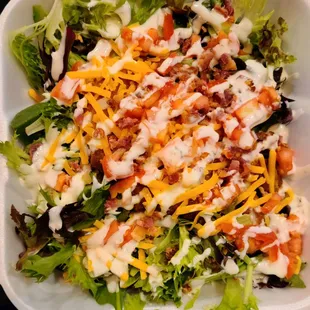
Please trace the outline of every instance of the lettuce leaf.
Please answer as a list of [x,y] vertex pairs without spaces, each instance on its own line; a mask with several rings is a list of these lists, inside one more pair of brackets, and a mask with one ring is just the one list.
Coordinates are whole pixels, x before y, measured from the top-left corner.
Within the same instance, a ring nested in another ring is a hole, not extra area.
[[[166,0],[129,0],[132,10],[132,18],[131,23],[135,23],[137,22],[141,24],[142,24],[161,7],[166,4]],[[180,5],[180,1],[178,1],[178,5]]]
[[235,12],[235,18],[237,19],[241,17],[245,16],[253,21],[261,15],[265,7],[267,0],[234,0],[232,1]]
[[46,257],[42,257],[38,255],[29,256],[25,261],[22,267],[22,271],[27,277],[36,278],[37,282],[41,282],[47,279],[53,272],[58,266],[66,264],[73,254],[75,249],[75,247],[70,244],[68,244],[64,247],[59,244],[59,251],[51,255]]
[[109,186],[104,186],[104,187],[97,189],[87,201],[86,199],[83,203],[83,207],[80,211],[86,212],[92,215],[97,219],[99,219],[103,217],[104,213],[104,205],[107,198],[109,194],[108,190]]
[[82,289],[89,290],[91,291],[93,295],[96,295],[98,288],[100,285],[94,281],[94,279],[90,277],[90,275],[81,262],[79,262],[74,256],[72,257],[71,257],[67,264],[68,269],[67,270],[67,279],[71,284],[75,284],[81,286]]
[[29,85],[36,90],[40,91],[42,87],[44,79],[44,75],[45,71],[40,55],[38,47],[33,44],[31,40],[27,40],[26,36],[22,33],[18,33],[14,38],[11,43],[11,48],[13,53],[23,67],[26,74]]
[[301,275],[294,274],[289,280],[289,284],[291,287],[300,288],[306,288],[306,286],[304,282],[300,276]]
[[118,292],[114,293],[110,293],[107,288],[106,286],[103,286],[99,287],[95,296],[94,296],[97,303],[100,305],[110,304],[110,305],[114,306],[115,310],[122,310],[123,306],[124,292],[124,290],[119,290]]
[[286,22],[283,18],[279,18],[276,24],[272,24],[269,20],[272,15],[272,12],[267,15],[258,19],[254,25],[252,34],[250,36],[251,43],[256,47],[263,56],[267,63],[276,67],[280,67],[284,64],[289,64],[295,61],[297,59],[292,55],[288,54],[282,50],[283,34],[288,31],[288,26]]
[[131,294],[127,293],[124,300],[124,310],[143,310],[146,303],[146,302],[141,300],[141,298],[139,294]]
[[6,157],[7,161],[7,166],[12,169],[18,171],[16,172],[21,173],[20,168],[21,164],[30,164],[30,157],[23,149],[18,146],[16,142],[17,137],[18,136],[14,135],[11,141],[1,142],[0,143],[0,154],[1,154]]
[[256,298],[252,295],[249,296],[247,304],[244,304],[243,297],[244,290],[240,283],[241,282],[237,279],[229,278],[227,281],[225,289],[223,298],[219,306],[214,309],[219,310],[228,310],[226,309],[235,310],[252,310],[250,309],[258,310],[257,302]]

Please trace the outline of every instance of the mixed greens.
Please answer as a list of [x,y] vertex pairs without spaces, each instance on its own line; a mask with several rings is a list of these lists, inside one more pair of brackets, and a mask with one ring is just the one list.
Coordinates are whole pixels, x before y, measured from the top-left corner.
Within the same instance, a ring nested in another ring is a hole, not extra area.
[[0,153],[6,157],[8,167],[16,171],[33,196],[28,212],[22,214],[12,205],[11,216],[26,249],[20,256],[15,269],[40,283],[59,270],[65,281],[86,291],[101,305],[110,304],[117,310],[143,309],[148,302],[162,303],[173,302],[177,307],[194,308],[204,285],[220,281],[226,284],[222,300],[218,305],[203,304],[210,309],[258,309],[258,301],[253,292],[253,287],[305,287],[300,275],[303,265],[300,257],[308,204],[305,198],[297,196],[283,179],[294,170],[294,152],[287,144],[287,126],[293,119],[291,100],[283,96],[281,88],[287,77],[284,66],[297,60],[282,49],[282,38],[288,27],[284,19],[280,17],[274,25],[271,21],[274,11],[262,16],[266,1],[236,0],[159,0],[55,0],[49,12],[40,5],[33,6],[33,24],[15,31],[10,38],[11,50],[24,70],[30,86],[29,95],[36,103],[19,112],[10,123],[14,134],[12,140],[0,143]]

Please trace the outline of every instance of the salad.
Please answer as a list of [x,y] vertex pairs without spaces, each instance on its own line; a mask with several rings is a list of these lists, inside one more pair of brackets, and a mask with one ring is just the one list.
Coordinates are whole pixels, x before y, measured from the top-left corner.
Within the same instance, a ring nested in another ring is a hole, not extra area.
[[26,213],[19,213],[20,206],[11,206],[11,216],[25,247],[16,264],[16,270],[40,283],[56,272],[69,284],[79,286],[90,294],[99,305],[110,304],[116,309],[143,309],[146,304],[172,302],[178,307],[193,308],[204,285],[220,282],[225,284],[222,302],[216,305],[205,303],[208,309],[259,309],[253,288],[305,287],[299,272],[305,267],[301,257],[303,244],[302,240],[307,224],[308,201],[297,195],[284,179],[295,172],[294,152],[288,145],[288,124],[294,119],[293,100],[283,96],[282,86],[289,77],[283,66],[295,62],[295,57],[282,50],[282,36],[289,29],[283,17],[272,23],[273,11],[263,16],[265,1],[237,0],[136,0],[55,0],[49,12],[39,5],[33,6],[33,24],[17,30],[10,37],[11,50],[25,72],[30,85],[29,94],[34,102],[15,116],[10,125],[14,133],[12,140],[0,143],[0,153],[7,158],[7,165],[18,173],[24,185],[33,194]]

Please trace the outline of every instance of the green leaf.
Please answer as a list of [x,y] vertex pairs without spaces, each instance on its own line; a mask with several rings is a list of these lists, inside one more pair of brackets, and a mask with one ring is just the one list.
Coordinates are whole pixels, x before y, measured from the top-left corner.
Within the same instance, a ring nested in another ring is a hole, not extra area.
[[146,302],[141,300],[140,294],[131,294],[127,293],[124,300],[124,310],[143,310],[145,306]]
[[200,288],[194,295],[192,299],[185,305],[184,310],[188,310],[193,308],[195,303],[199,297],[200,295],[200,291],[201,293]]
[[33,8],[33,21],[36,23],[44,19],[47,15],[47,14],[44,9],[41,5],[34,5]]
[[167,3],[166,2],[165,0],[129,0],[129,2],[132,8],[132,18],[131,23],[135,23],[138,22],[141,24],[143,23],[160,8]]
[[48,103],[39,103],[30,106],[17,113],[11,122],[11,126],[13,130],[18,132],[18,133],[25,130],[25,128],[34,122],[40,117],[47,106]]
[[41,187],[39,191],[39,192],[50,206],[55,207],[56,205],[56,204],[54,200],[51,196],[49,192],[44,190]]
[[23,67],[27,77],[29,83],[31,87],[37,90],[41,90],[43,85],[45,70],[40,56],[38,47],[33,44],[31,40],[28,40],[24,34],[20,33],[20,34],[16,35],[11,44],[11,48],[13,53]]
[[16,140],[17,137],[14,134],[11,141],[1,142],[0,143],[0,154],[1,154],[6,157],[7,161],[7,166],[12,169],[16,170],[17,172],[21,173],[20,168],[21,164],[30,164],[30,156],[21,148],[17,145]]
[[37,282],[41,282],[48,278],[58,266],[62,265],[67,263],[67,262],[73,254],[75,249],[71,244],[67,244],[65,247],[61,247],[61,250],[48,257],[42,257],[38,255],[30,256],[26,259],[22,267],[22,272],[28,277],[36,278]]
[[107,198],[109,194],[108,190],[109,186],[104,186],[104,187],[97,189],[92,195],[89,199],[83,202],[83,207],[80,211],[86,212],[92,215],[97,219],[99,219],[103,217],[104,213],[104,205]]
[[235,17],[237,20],[240,16],[241,17],[245,16],[253,21],[254,20],[261,15],[265,7],[266,3],[267,0],[233,0],[232,2],[235,10]]
[[80,56],[72,52],[71,51],[69,55],[68,66],[68,70],[70,71],[73,65],[79,61],[83,61],[84,63],[84,59]]
[[[282,42],[283,34],[288,31],[288,26],[285,20],[280,17],[277,22],[277,24],[273,24],[266,18],[270,18],[272,14],[270,12],[266,17],[259,19],[258,23],[254,25],[254,30],[250,36],[251,43],[258,48],[260,52],[264,57],[267,63],[276,67],[280,67],[284,64],[289,64],[295,61],[297,59],[292,55],[288,54],[283,51],[282,46]],[[262,26],[263,22],[265,24]]]
[[100,305],[110,304],[110,305],[114,306],[115,310],[122,310],[123,304],[124,291],[122,290],[116,293],[110,293],[105,285],[101,287],[99,287],[95,296],[95,298],[96,302]]
[[251,309],[258,310],[257,304],[257,300],[256,299],[252,294],[249,296],[247,304],[244,304],[244,290],[240,283],[241,282],[237,279],[229,278],[227,281],[225,289],[223,298],[220,304],[216,309],[217,310],[249,310]]
[[81,286],[81,288],[86,290],[90,290],[94,296],[96,295],[98,288],[99,284],[96,283],[92,277],[91,278],[88,272],[83,265],[82,262],[78,262],[76,258],[72,256],[67,264],[68,269],[67,272],[67,278],[70,283],[75,284]]
[[300,276],[301,275],[294,274],[289,280],[289,284],[291,287],[300,288],[306,288],[306,286],[304,282]]
[[158,244],[157,244],[155,252],[156,253],[158,254],[164,251],[167,247],[172,245],[172,243],[176,243],[178,240],[178,226],[175,226],[175,227],[169,230],[165,238]]

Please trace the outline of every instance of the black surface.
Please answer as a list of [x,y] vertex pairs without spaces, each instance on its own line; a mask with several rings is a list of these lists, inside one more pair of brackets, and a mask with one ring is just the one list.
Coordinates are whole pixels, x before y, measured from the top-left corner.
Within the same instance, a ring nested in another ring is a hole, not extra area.
[[[14,310],[16,309],[9,300],[3,290],[1,286],[0,287],[0,309],[7,310]],[[0,9],[1,13],[7,3],[10,1],[8,0],[0,0]]]

